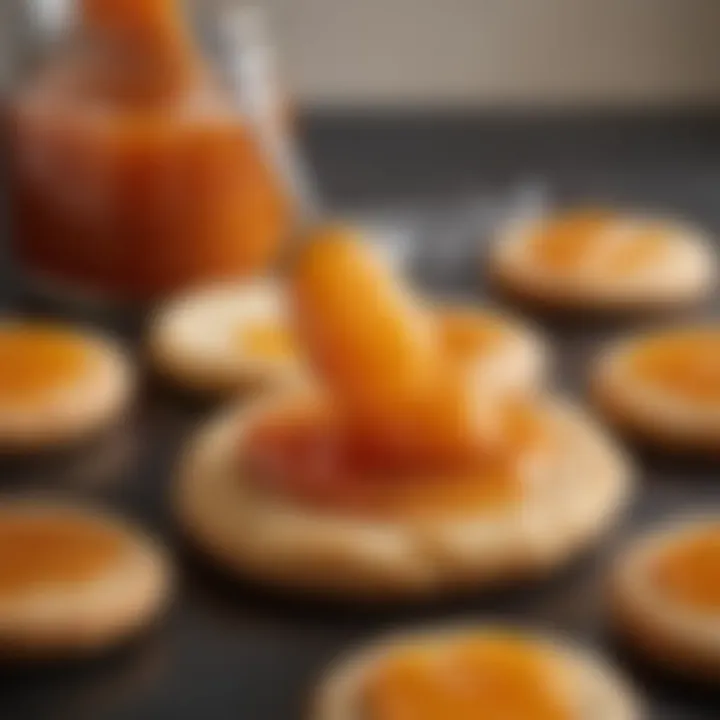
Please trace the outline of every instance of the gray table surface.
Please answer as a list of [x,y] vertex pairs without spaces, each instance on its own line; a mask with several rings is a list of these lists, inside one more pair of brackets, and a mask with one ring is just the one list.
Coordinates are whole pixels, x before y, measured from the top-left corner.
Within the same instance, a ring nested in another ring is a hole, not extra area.
[[[610,641],[603,625],[602,583],[608,562],[626,537],[654,520],[686,509],[720,507],[718,468],[640,454],[642,491],[626,522],[599,549],[533,588],[508,589],[488,597],[474,596],[433,606],[362,610],[285,597],[221,579],[195,559],[178,537],[165,501],[179,447],[210,409],[189,403],[149,382],[142,405],[129,430],[111,435],[81,453],[29,462],[3,461],[2,488],[37,487],[93,499],[121,509],[167,540],[176,549],[181,587],[168,620],[153,633],[103,660],[67,666],[0,671],[0,716],[5,720],[49,719],[138,720],[231,720],[281,720],[301,717],[308,688],[326,663],[349,645],[397,625],[458,618],[503,618],[565,632],[610,654],[648,695],[652,720],[716,720],[720,715],[719,691],[689,686],[659,675],[633,661]],[[472,260],[477,241],[464,222],[455,234],[453,219],[482,197],[503,198],[520,183],[539,183],[561,201],[596,200],[683,214],[714,231],[720,230],[720,117],[577,119],[464,118],[404,116],[364,117],[312,116],[306,128],[307,147],[325,194],[336,207],[405,209],[392,217],[412,218],[421,231],[420,261],[413,268],[429,292],[482,300],[486,294]],[[607,324],[552,322],[545,329],[559,350],[557,384],[580,394],[589,357],[617,329]],[[438,245],[453,242],[463,260],[433,267]],[[4,299],[14,308],[23,304],[13,274],[5,265]],[[137,338],[137,328],[128,330],[131,341]]]

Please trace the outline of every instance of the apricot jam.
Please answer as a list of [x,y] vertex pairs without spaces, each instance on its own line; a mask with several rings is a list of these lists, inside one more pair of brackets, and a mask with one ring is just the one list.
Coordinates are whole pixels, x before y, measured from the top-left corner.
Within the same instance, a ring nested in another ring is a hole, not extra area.
[[29,274],[46,285],[127,301],[148,301],[203,282],[250,276],[266,268],[274,259],[290,221],[289,202],[268,162],[249,117],[242,116],[194,47],[177,0],[85,0],[79,3],[80,40],[14,97],[11,115],[11,187],[17,255]]
[[689,609],[720,616],[720,524],[677,540],[675,544],[663,551],[656,559],[652,567],[652,577],[655,584],[664,597]]
[[644,269],[667,248],[668,230],[660,224],[629,220],[605,210],[582,209],[566,213],[544,223],[537,232],[531,244],[534,259],[542,266],[556,271],[571,272],[585,270],[613,277],[627,275]]
[[47,514],[26,514],[21,512],[17,514],[7,513],[0,514],[0,600],[30,592],[91,581],[112,566],[123,555],[123,542],[117,532],[81,518]]
[[19,325],[0,327],[0,407],[15,406],[37,403],[56,392],[69,388],[83,376],[91,365],[91,355],[81,339],[73,334],[54,329]]
[[614,276],[628,275],[642,270],[647,267],[650,262],[660,257],[667,248],[669,235],[667,229],[657,225],[646,225],[632,230],[607,253],[602,264],[602,270]]
[[628,369],[630,373],[644,383],[654,386],[659,389],[695,403],[713,405],[720,402],[720,331],[712,329],[699,329],[672,332],[643,341],[632,353],[628,359]]
[[567,687],[563,682],[561,664],[544,649],[522,639],[498,636],[429,643],[425,646],[403,648],[391,653],[372,674],[365,688],[365,701],[369,720],[477,720],[568,720],[577,716]]
[[583,265],[602,237],[611,227],[616,218],[612,212],[603,209],[583,208],[561,214],[542,223],[536,232],[531,245],[534,259],[544,266],[556,270],[574,270]]
[[290,330],[280,323],[269,321],[243,322],[238,328],[234,335],[236,347],[244,354],[257,359],[280,360],[292,358],[297,354],[294,339]]
[[376,437],[363,436],[324,407],[299,405],[260,418],[249,428],[240,448],[241,463],[253,480],[264,488],[305,505],[333,512],[408,519],[451,517],[505,510],[521,503],[527,490],[526,476],[520,461],[534,450],[540,434],[538,418],[523,417],[518,413],[506,421],[504,431],[508,445],[505,452],[492,457],[484,456],[455,458],[427,456],[418,451],[422,442],[399,454],[395,444],[389,447]]

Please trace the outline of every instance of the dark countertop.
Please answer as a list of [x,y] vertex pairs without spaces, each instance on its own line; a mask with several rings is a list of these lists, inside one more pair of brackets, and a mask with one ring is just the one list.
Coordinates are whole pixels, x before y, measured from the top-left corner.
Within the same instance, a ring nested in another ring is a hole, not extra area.
[[665,113],[660,117],[639,113],[617,116],[597,114],[571,118],[556,114],[539,115],[531,119],[519,114],[497,114],[480,118],[475,115],[386,113],[367,117],[338,113],[310,113],[304,123],[313,161],[329,197],[341,202],[383,202],[388,198],[447,197],[480,187],[502,185],[525,178],[546,178],[563,198],[597,198],[675,208],[701,217],[715,208],[715,220],[720,220],[716,191],[720,177],[720,110],[699,115]]
[[[82,454],[36,462],[3,465],[3,487],[36,486],[96,499],[117,506],[175,544],[179,561],[180,593],[168,620],[158,630],[100,661],[62,667],[0,672],[0,716],[5,720],[49,719],[91,720],[280,720],[300,718],[306,692],[327,661],[350,644],[395,625],[463,617],[508,618],[569,633],[610,653],[651,696],[653,720],[716,720],[720,715],[720,694],[664,679],[630,661],[608,641],[602,622],[602,571],[623,537],[655,518],[686,508],[720,506],[716,468],[688,465],[654,457],[642,456],[643,491],[624,526],[598,550],[531,589],[512,590],[425,607],[361,610],[287,598],[221,579],[198,563],[181,543],[169,517],[166,498],[179,446],[207,412],[151,385],[133,427]],[[314,114],[303,123],[311,157],[327,197],[338,207],[413,205],[423,209],[481,192],[496,192],[528,180],[542,180],[560,200],[595,199],[682,213],[715,231],[720,230],[720,115],[704,117],[544,119],[401,116],[366,117]],[[551,325],[546,328],[563,352],[559,375],[570,388],[579,389],[588,356],[611,331],[606,327]],[[473,276],[446,277],[436,290],[455,291],[455,281],[471,296],[483,297]]]

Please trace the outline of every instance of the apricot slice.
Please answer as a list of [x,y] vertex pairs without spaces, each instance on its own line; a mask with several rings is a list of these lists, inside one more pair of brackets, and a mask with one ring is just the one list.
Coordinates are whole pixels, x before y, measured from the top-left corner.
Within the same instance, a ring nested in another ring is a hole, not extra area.
[[371,720],[447,720],[475,720],[479,717],[532,720],[571,720],[576,714],[558,661],[545,650],[519,638],[498,636],[494,637],[448,641],[393,651],[379,666],[367,682],[365,694]]
[[357,232],[345,227],[327,227],[315,233],[297,259],[291,279],[291,292],[301,344],[333,396],[358,422],[386,433],[414,411],[419,398],[426,398],[436,385],[440,366],[441,348],[434,318],[417,301],[403,284],[362,241]]
[[715,614],[720,613],[720,526],[713,526],[679,539],[656,558],[652,570],[652,576],[657,587],[663,596],[688,608]]

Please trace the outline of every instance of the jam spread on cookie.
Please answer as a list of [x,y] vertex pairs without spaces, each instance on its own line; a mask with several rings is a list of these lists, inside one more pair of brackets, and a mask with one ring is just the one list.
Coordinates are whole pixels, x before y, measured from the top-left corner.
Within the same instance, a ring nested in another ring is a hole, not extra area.
[[671,547],[667,548],[656,558],[652,568],[652,577],[660,592],[670,600],[691,609],[720,616],[720,525],[700,530],[679,539]]
[[264,489],[318,510],[370,516],[412,519],[451,517],[506,510],[521,502],[530,488],[532,463],[549,444],[547,420],[535,409],[520,403],[508,406],[502,413],[503,444],[490,453],[480,448],[476,454],[436,454],[432,444],[419,441],[411,446],[388,445],[375,435],[365,435],[346,425],[328,406],[299,401],[295,406],[269,413],[255,421],[247,430],[241,446],[242,461],[255,481]]
[[604,209],[585,208],[566,212],[545,220],[536,231],[532,239],[531,248],[534,259],[545,267],[558,270],[575,270],[584,263],[597,244],[599,239],[611,228],[615,218],[613,213]]
[[14,407],[41,402],[54,393],[66,389],[82,378],[87,371],[91,360],[86,346],[78,336],[58,330],[36,326],[8,325],[0,328],[0,407]]
[[561,273],[590,272],[616,277],[630,274],[644,269],[663,252],[667,245],[668,229],[660,223],[633,220],[603,209],[584,208],[566,212],[544,221],[533,235],[530,245],[532,259],[542,267]]
[[368,717],[374,720],[444,720],[448,718],[459,720],[567,720],[576,717],[569,689],[559,661],[546,650],[529,641],[510,637],[464,638],[392,650],[372,673],[365,687],[364,699]]
[[644,341],[634,350],[628,360],[628,371],[644,383],[694,403],[713,405],[720,401],[720,331],[709,329],[690,329],[667,333]]
[[269,320],[245,321],[238,326],[234,335],[235,345],[244,355],[261,360],[265,359],[270,361],[289,359],[297,355],[296,344],[289,328],[284,327],[282,323]]
[[123,542],[117,531],[103,526],[98,522],[90,522],[77,517],[61,515],[20,513],[14,514],[8,512],[0,515],[0,600],[27,592],[42,591],[53,587],[91,581],[117,562],[123,551]]

